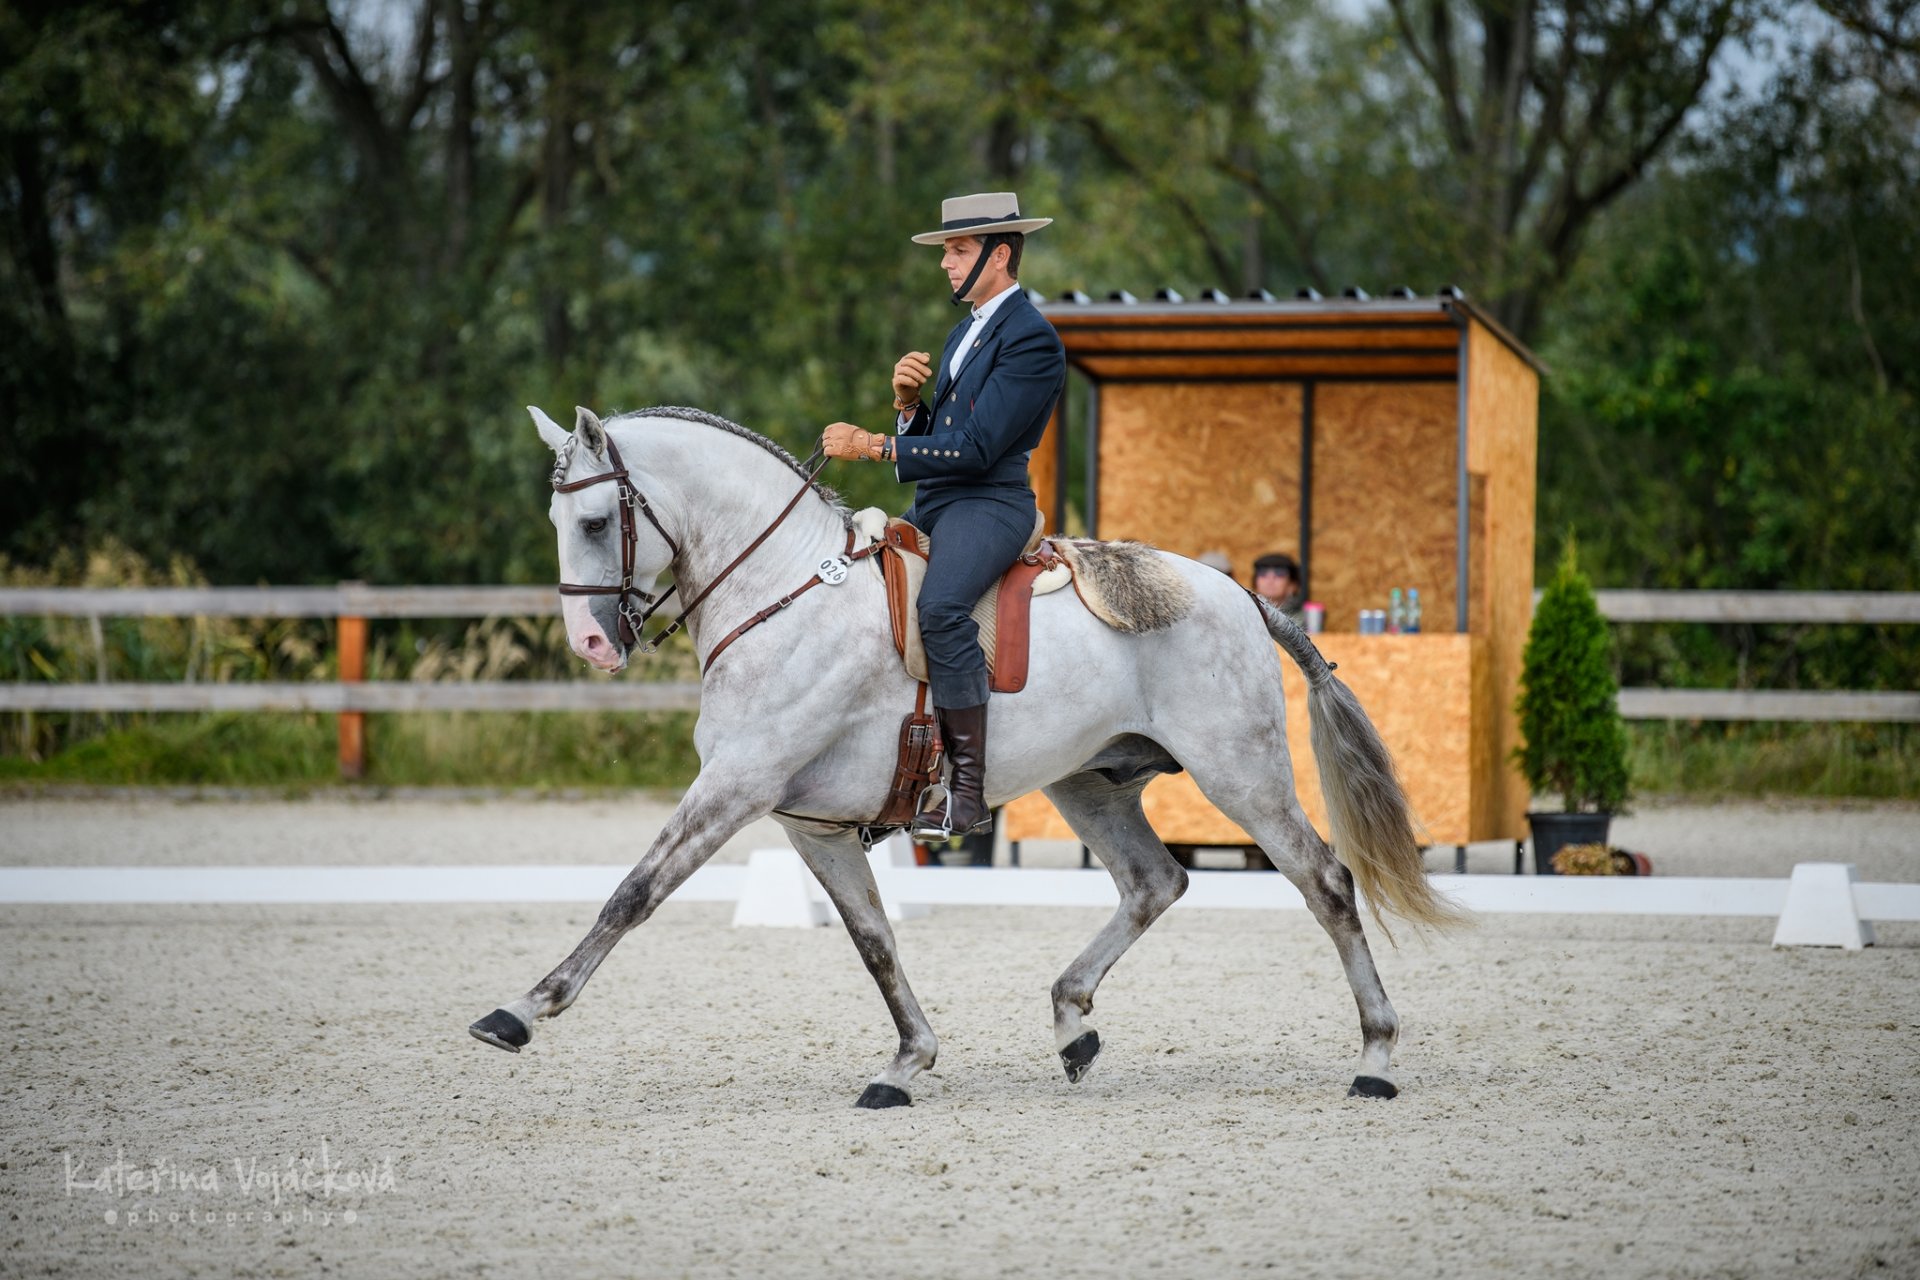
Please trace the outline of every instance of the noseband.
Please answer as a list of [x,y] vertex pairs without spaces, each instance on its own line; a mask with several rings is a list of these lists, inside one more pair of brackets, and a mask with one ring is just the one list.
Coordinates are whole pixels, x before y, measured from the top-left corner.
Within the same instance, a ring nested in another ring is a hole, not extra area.
[[[677,581],[657,597],[639,589],[633,584],[638,538],[632,511],[637,507],[662,537],[677,563],[681,549],[662,524],[624,466],[614,440],[606,436],[607,454],[611,470],[575,481],[564,481],[579,437],[570,437],[558,452],[551,478],[554,493],[572,493],[607,481],[617,484],[621,543],[621,575],[619,583],[604,586],[558,583],[562,596],[617,596],[617,629],[623,649],[632,650],[644,637],[644,627],[676,591]],[[775,531],[803,497],[827,463],[822,451],[818,449],[801,466],[815,463],[796,494],[761,534],[682,609],[679,615],[649,641],[639,645],[640,653],[651,656],[686,620],[697,606]],[[718,653],[742,628],[725,638],[708,657],[709,666]],[[645,606],[644,613],[634,608],[634,598]]]

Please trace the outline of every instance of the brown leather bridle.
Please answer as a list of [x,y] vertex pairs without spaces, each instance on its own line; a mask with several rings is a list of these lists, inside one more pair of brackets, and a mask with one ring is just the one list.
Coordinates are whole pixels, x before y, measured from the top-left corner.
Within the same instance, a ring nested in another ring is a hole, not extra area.
[[[618,507],[621,541],[621,578],[617,584],[597,586],[560,582],[557,589],[564,596],[613,595],[617,597],[618,634],[623,648],[631,650],[644,635],[644,626],[674,592],[674,585],[657,597],[638,589],[633,583],[637,548],[637,532],[631,511],[637,506],[666,543],[674,559],[678,559],[680,549],[638,489],[623,464],[611,435],[605,437],[611,470],[576,481],[564,481],[579,437],[570,437],[558,452],[550,481],[555,493],[573,493],[610,480],[618,486]],[[648,655],[680,624],[678,619],[668,629],[640,648]],[[638,598],[646,608],[643,614],[634,609],[631,598]]]
[[[606,437],[609,471],[574,481],[564,481],[579,437],[570,437],[558,452],[550,483],[555,493],[573,493],[600,483],[613,482],[618,486],[622,570],[619,583],[599,586],[559,582],[559,593],[569,596],[616,595],[619,638],[624,649],[631,650],[645,637],[644,627],[676,591],[677,581],[656,597],[635,587],[634,578],[638,532],[632,513],[636,506],[665,541],[676,562],[681,551],[631,477],[610,434]],[[811,487],[828,460],[819,448],[800,466],[807,471],[800,489],[766,528],[680,611],[680,615],[650,640],[638,645],[642,655],[653,655],[707,597],[776,530]],[[823,581],[842,582],[852,561],[872,555],[878,544],[853,551],[854,532],[849,528],[847,550],[841,555],[822,562],[819,572],[794,591],[759,612],[724,637],[707,656],[707,669],[737,637],[791,604],[801,594]],[[645,606],[644,612],[637,611],[631,601],[636,598]]]

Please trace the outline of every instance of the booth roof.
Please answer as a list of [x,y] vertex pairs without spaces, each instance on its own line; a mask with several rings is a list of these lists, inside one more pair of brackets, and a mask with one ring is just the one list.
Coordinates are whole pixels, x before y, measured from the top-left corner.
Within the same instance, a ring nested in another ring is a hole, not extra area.
[[1403,288],[1377,300],[1355,288],[1338,298],[1323,298],[1309,291],[1283,301],[1264,291],[1237,300],[1214,288],[1189,301],[1170,288],[1145,301],[1119,290],[1099,302],[1076,290],[1052,301],[1030,294],[1062,337],[1070,363],[1097,381],[1189,381],[1326,379],[1370,381],[1456,381],[1464,333],[1476,322],[1538,372],[1545,370],[1527,348],[1455,288],[1424,299]]

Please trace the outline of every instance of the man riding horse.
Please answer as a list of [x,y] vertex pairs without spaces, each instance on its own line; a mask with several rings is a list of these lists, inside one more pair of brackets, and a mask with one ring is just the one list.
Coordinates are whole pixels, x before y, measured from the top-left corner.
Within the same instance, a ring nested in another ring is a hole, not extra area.
[[998,191],[943,200],[941,229],[912,236],[915,244],[941,244],[953,304],[972,303],[972,311],[947,336],[931,403],[921,393],[935,373],[929,353],[911,350],[897,362],[892,377],[898,436],[871,433],[840,421],[823,432],[822,448],[829,457],[894,462],[898,480],[919,482],[906,519],[932,537],[931,558],[917,605],[932,698],[950,768],[946,802],[917,814],[913,834],[943,837],[991,829],[991,812],[983,797],[989,675],[971,611],[979,598],[1017,559],[1033,532],[1037,505],[1028,473],[1029,453],[1039,442],[1066,381],[1065,351],[1055,330],[1030,302],[1016,280],[1026,234],[1050,224],[1050,218],[1021,218],[1015,193]]

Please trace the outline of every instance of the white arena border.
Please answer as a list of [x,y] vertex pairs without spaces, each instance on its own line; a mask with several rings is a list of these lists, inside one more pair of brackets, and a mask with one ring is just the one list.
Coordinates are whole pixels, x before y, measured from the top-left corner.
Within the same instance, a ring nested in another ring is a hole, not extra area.
[[[0,904],[382,904],[603,903],[631,868],[623,865],[0,867]],[[1488,876],[1432,875],[1433,886],[1475,913],[1777,917],[1775,945],[1865,946],[1873,943],[1872,921],[1920,921],[1920,883],[1861,883],[1851,863],[1802,863],[1789,879]],[[1119,895],[1103,869],[917,868],[901,841],[889,841],[870,853],[880,893],[895,919],[919,916],[932,906],[1025,906],[1115,908]],[[833,919],[823,894],[792,849],[754,850],[747,865],[704,866],[674,893],[673,900],[736,903],[735,925],[812,926]],[[1303,910],[1301,895],[1280,874],[1197,870],[1178,908]]]

